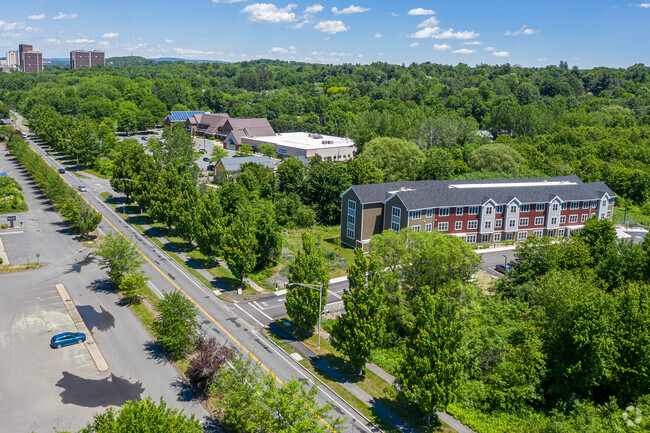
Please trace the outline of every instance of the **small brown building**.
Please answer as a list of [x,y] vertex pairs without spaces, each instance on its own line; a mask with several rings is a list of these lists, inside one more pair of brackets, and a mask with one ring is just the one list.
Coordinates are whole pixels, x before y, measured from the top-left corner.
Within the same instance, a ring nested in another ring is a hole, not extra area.
[[42,53],[38,51],[24,51],[21,55],[21,71],[28,73],[39,73],[43,71],[43,66]]

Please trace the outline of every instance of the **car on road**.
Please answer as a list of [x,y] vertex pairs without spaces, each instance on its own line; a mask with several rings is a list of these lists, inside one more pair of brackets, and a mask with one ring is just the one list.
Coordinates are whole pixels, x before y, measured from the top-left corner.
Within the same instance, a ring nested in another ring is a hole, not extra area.
[[204,162],[210,162],[210,158],[208,157],[204,157],[202,158]]
[[207,166],[207,170],[210,171],[214,170],[214,166],[215,168],[214,164],[210,164]]
[[78,191],[82,192],[86,192],[87,191],[87,187],[83,185],[79,185],[81,186],[78,186]]
[[510,264],[506,265],[502,264],[499,264],[495,266],[495,270],[500,273],[505,274],[506,272],[511,270],[512,268]]
[[145,136],[141,137],[142,142],[143,141],[147,141],[148,139],[148,137],[143,137]]
[[59,173],[63,174],[65,173],[65,169],[63,168],[59,168],[58,171]]
[[79,332],[76,333],[72,332],[67,332],[55,335],[51,338],[50,346],[53,348],[61,348],[61,347],[80,343],[85,342],[86,338],[86,334]]

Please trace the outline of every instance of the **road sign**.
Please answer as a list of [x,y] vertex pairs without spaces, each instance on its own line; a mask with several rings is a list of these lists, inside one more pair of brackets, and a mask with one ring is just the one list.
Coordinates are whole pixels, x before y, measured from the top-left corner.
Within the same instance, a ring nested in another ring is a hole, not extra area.
[[7,221],[16,221],[16,216],[8,216],[7,219]]

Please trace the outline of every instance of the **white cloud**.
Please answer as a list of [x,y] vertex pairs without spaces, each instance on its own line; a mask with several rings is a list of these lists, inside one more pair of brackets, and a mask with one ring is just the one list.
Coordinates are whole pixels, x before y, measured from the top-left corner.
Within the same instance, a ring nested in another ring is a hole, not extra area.
[[46,18],[46,15],[42,13],[43,14],[34,15],[30,15],[29,14],[28,19],[33,20],[42,20]]
[[275,47],[271,48],[270,53],[277,54],[296,54],[296,51],[295,46],[292,45],[287,48],[279,47]]
[[463,40],[468,39],[472,39],[478,37],[480,34],[473,31],[462,31],[454,32],[453,28],[447,29],[442,29],[436,26],[437,27],[426,27],[409,36],[411,38],[421,39],[425,38],[444,39],[459,39]]
[[309,19],[305,19],[305,20],[289,26],[289,28],[294,29],[301,29],[305,27],[305,25],[312,23],[313,22]]
[[415,16],[428,15],[432,15],[436,14],[436,12],[430,9],[419,8],[415,8],[408,11],[408,15]]
[[451,52],[453,53],[458,54],[471,54],[475,53],[475,50],[464,48],[460,48],[462,49],[458,49]]
[[539,62],[543,62],[547,61],[547,58],[541,58],[541,57],[536,60]]
[[173,44],[175,41],[171,39],[164,39],[164,42],[169,44]]
[[374,38],[377,39],[382,38],[382,34],[378,32],[376,34],[375,32]]
[[104,33],[102,36],[102,38],[115,38],[119,36],[119,33],[113,32],[107,32],[109,33]]
[[312,51],[310,54],[314,56],[321,56],[342,57],[349,57],[353,55],[352,53],[343,52],[339,52],[331,51],[333,52],[317,51]]
[[235,3],[245,1],[247,0],[212,0],[213,3],[231,3]]
[[23,23],[10,23],[3,21],[0,20],[0,30],[9,31],[19,29],[23,27]]
[[265,3],[257,3],[255,4],[249,5],[242,9],[241,12],[250,14],[248,20],[253,22],[268,23],[282,23],[293,22],[296,18],[295,13],[289,12],[298,5],[294,4],[290,4],[283,8],[279,8],[273,4]]
[[390,14],[392,17],[396,17],[400,16],[400,14],[395,12],[390,12]]
[[491,46],[489,46],[483,49],[486,51],[495,51],[495,48]]
[[325,8],[320,4],[315,4],[310,6],[309,6],[304,10],[304,14],[311,15],[316,14],[322,11]]
[[359,6],[351,5],[348,7],[340,10],[336,7],[332,7],[331,11],[336,15],[343,14],[347,14],[362,13],[367,12],[371,10],[371,8],[366,8]]
[[420,44],[419,42],[415,42],[410,44],[409,43],[409,47],[414,48],[418,47]]
[[327,21],[321,21],[313,27],[316,30],[326,33],[330,34],[334,34],[345,31],[349,30],[349,27],[345,25],[342,21],[338,20],[329,20]]
[[99,40],[98,45],[105,47],[110,45],[111,44],[107,41],[100,41]]
[[[225,54],[221,52],[207,51],[192,49],[177,48],[173,48],[173,51],[177,54],[186,57],[195,57],[193,58],[202,57],[213,57]],[[228,56],[235,56],[232,53]],[[163,52],[167,50],[161,50]]]
[[62,42],[58,39],[54,38],[48,38],[44,40],[44,43],[49,44],[59,44]]
[[77,38],[79,39],[70,40],[66,40],[65,43],[81,44],[86,43],[94,43],[95,41],[96,40],[85,38]]
[[510,55],[510,53],[506,51],[493,51],[491,54],[491,55],[499,57],[509,57]]
[[650,8],[650,3],[642,3],[638,4],[633,4],[633,6],[644,8]]
[[462,42],[462,45],[469,45],[473,46],[480,45],[483,43],[479,41],[465,41],[467,42]]
[[53,17],[52,19],[55,20],[72,19],[77,18],[78,14],[75,13],[71,14],[64,14],[63,12],[59,12],[59,14],[58,15]]
[[503,35],[509,36],[530,35],[532,35],[540,32],[540,30],[536,30],[529,28],[525,25],[524,25],[518,30],[513,32],[509,31],[508,31]]
[[446,51],[451,49],[451,46],[447,44],[434,44],[433,49],[436,51]]
[[439,22],[437,18],[432,16],[419,24],[418,25],[417,27],[419,28],[423,28],[436,26]]

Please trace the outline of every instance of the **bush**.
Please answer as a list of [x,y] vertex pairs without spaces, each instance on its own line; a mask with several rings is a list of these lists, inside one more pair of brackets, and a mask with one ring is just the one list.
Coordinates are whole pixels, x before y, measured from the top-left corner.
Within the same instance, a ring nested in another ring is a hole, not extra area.
[[7,229],[8,227],[8,225],[6,224],[2,224],[1,226],[0,224],[0,228],[3,229]]
[[206,390],[211,381],[215,379],[217,375],[226,362],[232,359],[235,353],[233,349],[224,344],[219,345],[214,337],[208,338],[202,335],[197,341],[197,345],[198,353],[190,360],[189,365],[185,373],[192,385],[201,390]]

